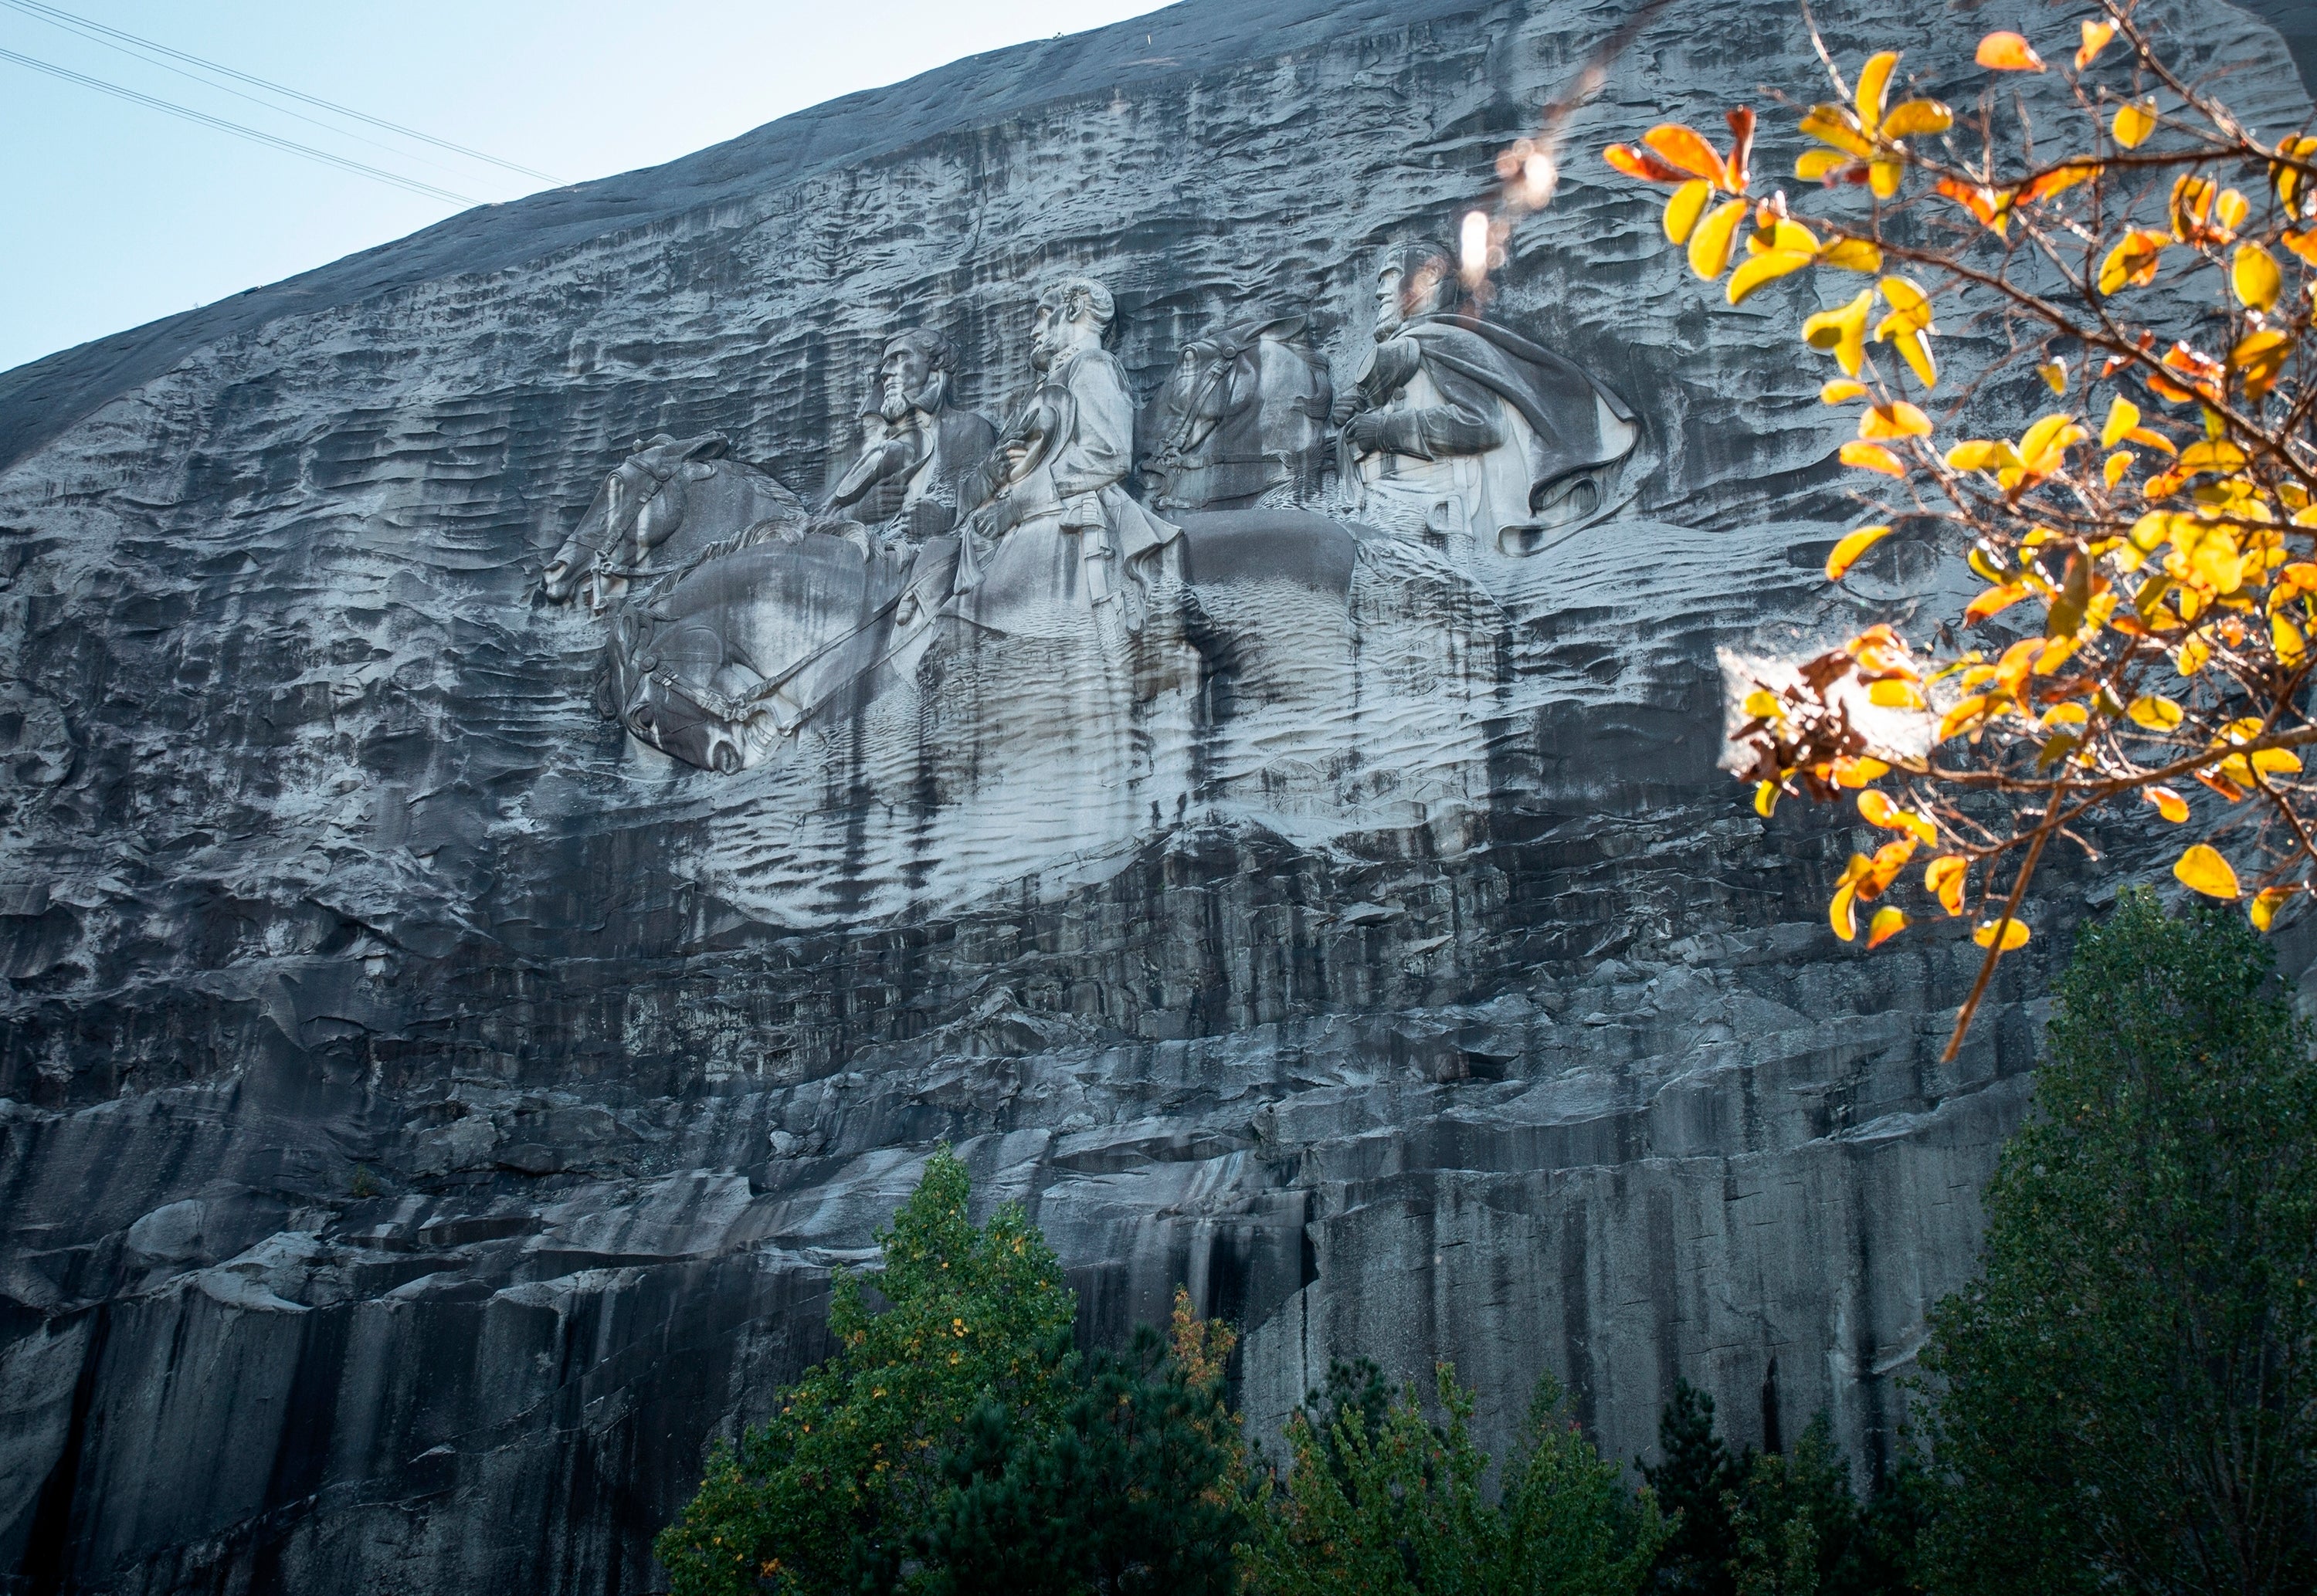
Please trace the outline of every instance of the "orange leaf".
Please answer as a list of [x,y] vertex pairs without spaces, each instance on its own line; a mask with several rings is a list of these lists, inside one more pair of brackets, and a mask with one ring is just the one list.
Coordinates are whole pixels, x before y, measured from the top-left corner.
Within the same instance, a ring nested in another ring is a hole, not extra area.
[[1974,57],[1978,65],[1993,70],[2042,72],[2046,66],[2023,36],[2011,31],[1993,31],[1982,37]]
[[1630,176],[1651,182],[1678,184],[1686,180],[1686,174],[1647,150],[1614,143],[1603,150],[1603,159],[1614,168]]
[[2006,584],[1990,589],[1980,594],[1970,602],[1964,613],[1965,624],[1975,624],[1998,613],[2028,596],[2030,591],[2024,584]]
[[1668,164],[1689,175],[1708,181],[1724,186],[1728,170],[1722,158],[1702,135],[1682,124],[1663,123],[1651,129],[1644,136],[1643,143]]
[[2104,168],[2098,162],[2077,161],[2064,164],[2044,173],[2025,185],[2018,192],[2016,203],[2026,204],[2045,198],[2098,176]]
[[1905,914],[1894,906],[1885,905],[1875,913],[1870,925],[1866,946],[1871,951],[1905,930],[1910,923]]
[[2080,22],[2081,41],[2073,59],[2079,72],[2088,68],[2114,38],[2116,31],[2115,22],[2105,20],[2096,22],[2087,18]]
[[2180,824],[2187,820],[2190,811],[2185,799],[2172,788],[2155,785],[2143,790],[2143,797],[2157,807],[2160,816],[2169,823]]
[[2010,210],[2014,201],[2014,191],[2008,189],[1998,190],[1982,185],[1965,184],[1953,178],[1942,178],[1934,191],[1964,206],[1976,219],[2000,236],[2007,233]]
[[1933,860],[1925,869],[1924,887],[1935,895],[1950,916],[1960,916],[1964,911],[1963,895],[1969,861],[1962,855],[1949,854]]

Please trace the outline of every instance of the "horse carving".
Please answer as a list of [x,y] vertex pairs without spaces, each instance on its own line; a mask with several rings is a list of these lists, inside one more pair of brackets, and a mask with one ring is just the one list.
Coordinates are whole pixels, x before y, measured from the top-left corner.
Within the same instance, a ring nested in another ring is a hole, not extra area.
[[634,583],[665,577],[718,550],[801,532],[808,513],[800,499],[766,470],[729,458],[729,441],[723,434],[711,433],[681,441],[664,433],[644,442],[612,472],[577,525],[542,569],[541,588],[548,599],[559,603],[583,594],[591,611],[601,613],[613,607]]
[[1283,487],[1303,498],[1315,493],[1326,459],[1332,389],[1325,366],[1299,342],[1306,318],[1293,317],[1244,322],[1185,345],[1145,425],[1151,443],[1141,465],[1154,509],[1162,512],[1244,509]]

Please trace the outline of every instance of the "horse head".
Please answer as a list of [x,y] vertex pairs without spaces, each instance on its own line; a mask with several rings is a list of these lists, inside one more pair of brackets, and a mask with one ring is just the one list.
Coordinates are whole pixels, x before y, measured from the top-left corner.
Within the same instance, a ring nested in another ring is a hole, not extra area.
[[590,610],[601,612],[622,592],[630,579],[650,574],[650,555],[667,542],[685,520],[690,486],[712,477],[729,449],[729,440],[719,432],[680,441],[664,432],[648,441],[640,440],[634,450],[611,473],[581,519],[542,570],[541,589],[551,602],[565,602],[585,588]]
[[1152,448],[1141,464],[1152,481],[1154,507],[1163,510],[1242,508],[1280,485],[1314,487],[1324,445],[1324,424],[1331,394],[1326,370],[1296,342],[1306,325],[1302,317],[1248,321],[1186,344],[1155,404],[1149,433]]

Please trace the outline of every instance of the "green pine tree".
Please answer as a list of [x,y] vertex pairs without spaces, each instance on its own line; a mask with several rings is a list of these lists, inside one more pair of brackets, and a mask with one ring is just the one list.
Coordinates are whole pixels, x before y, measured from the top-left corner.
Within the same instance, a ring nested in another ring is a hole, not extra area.
[[2145,892],[2124,896],[2105,923],[2086,929],[2058,990],[2030,1123],[2009,1142],[1988,1193],[1983,1279],[1939,1306],[1922,1364],[1937,1398],[1930,1428],[1943,1508],[1927,1533],[1934,1588],[1946,1593],[2302,1592],[2317,1587],[2317,1065],[2276,980],[2268,948],[2232,914],[2208,910],[2169,920]]
[[1146,1327],[1125,1355],[1096,1353],[1055,1425],[1042,1431],[1006,1404],[992,1401],[979,1407],[946,1465],[953,1486],[937,1503],[923,1547],[926,1591],[951,1596],[1221,1596],[1235,1589],[1233,1547],[1244,1537],[1237,1429],[1222,1402],[1220,1375],[1201,1380]]
[[1672,1531],[1659,1552],[1651,1586],[1661,1596],[1731,1596],[1735,1585],[1729,1567],[1736,1549],[1729,1503],[1752,1461],[1751,1451],[1734,1458],[1717,1431],[1713,1397],[1677,1378],[1673,1394],[1660,1413],[1659,1464],[1639,1467]]

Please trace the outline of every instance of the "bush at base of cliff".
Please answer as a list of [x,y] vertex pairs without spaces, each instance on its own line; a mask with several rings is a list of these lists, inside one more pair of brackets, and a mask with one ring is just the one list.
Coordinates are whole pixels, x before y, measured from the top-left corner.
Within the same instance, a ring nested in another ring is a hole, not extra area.
[[1339,1380],[1320,1423],[1302,1410],[1288,1423],[1291,1470],[1257,1520],[1248,1561],[1251,1583],[1268,1596],[1330,1596],[1337,1592],[1551,1592],[1559,1596],[1630,1596],[1644,1584],[1667,1530],[1650,1495],[1627,1493],[1617,1464],[1602,1460],[1565,1412],[1558,1385],[1547,1377],[1532,1408],[1525,1456],[1509,1473],[1500,1502],[1486,1502],[1481,1485],[1490,1462],[1469,1438],[1472,1398],[1445,1365],[1437,1375],[1441,1424],[1427,1422],[1411,1389],[1382,1407],[1360,1400],[1357,1379]]
[[1935,1588],[1946,1592],[2143,1591],[2306,1592],[2317,1582],[2317,1084],[2310,1039],[2275,985],[2271,957],[2249,929],[2215,913],[2168,920],[2147,893],[2130,893],[2105,924],[2087,930],[2058,992],[2031,1123],[2008,1144],[1989,1196],[1985,1278],[1939,1306],[1922,1365],[1939,1389],[1931,1429],[1946,1502],[1928,1534]]
[[879,1237],[886,1266],[872,1282],[890,1306],[872,1314],[859,1276],[839,1275],[829,1321],[841,1351],[783,1393],[773,1422],[712,1454],[699,1493],[655,1545],[678,1596],[715,1596],[774,1590],[810,1592],[893,1589],[947,1485],[942,1458],[962,1440],[970,1416],[992,1404],[1022,1425],[1050,1428],[1068,1398],[1074,1299],[1053,1253],[1015,1205],[1006,1205],[979,1228],[967,1218],[969,1180],[964,1165],[943,1149],[933,1157],[918,1189]]

